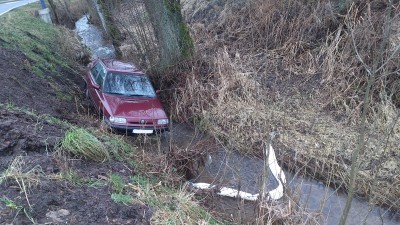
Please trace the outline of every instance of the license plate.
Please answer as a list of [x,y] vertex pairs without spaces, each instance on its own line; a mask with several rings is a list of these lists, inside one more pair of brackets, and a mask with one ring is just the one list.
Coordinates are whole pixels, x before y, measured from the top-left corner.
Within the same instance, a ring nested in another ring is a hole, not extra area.
[[152,134],[153,132],[153,130],[145,130],[137,129],[133,129],[132,133],[137,134]]

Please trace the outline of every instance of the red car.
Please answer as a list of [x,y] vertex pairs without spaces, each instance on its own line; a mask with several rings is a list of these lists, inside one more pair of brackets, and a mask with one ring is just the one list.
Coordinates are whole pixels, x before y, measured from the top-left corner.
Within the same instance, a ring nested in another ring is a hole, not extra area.
[[150,134],[156,132],[168,130],[169,122],[168,118],[160,102],[157,97],[153,87],[148,77],[143,72],[139,70],[133,65],[114,60],[102,60],[98,59],[91,63],[87,72],[84,77],[85,83],[85,96],[91,99],[95,107],[103,117],[104,122],[113,129],[136,134]]

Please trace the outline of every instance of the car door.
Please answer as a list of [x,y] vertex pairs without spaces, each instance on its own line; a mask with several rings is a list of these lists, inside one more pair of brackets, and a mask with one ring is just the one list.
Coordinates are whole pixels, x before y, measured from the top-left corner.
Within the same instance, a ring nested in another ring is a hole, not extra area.
[[102,108],[102,104],[100,99],[101,97],[101,87],[102,89],[105,74],[103,65],[99,62],[97,62],[97,64],[91,69],[90,74],[90,78],[88,84],[88,91],[96,109],[99,110]]

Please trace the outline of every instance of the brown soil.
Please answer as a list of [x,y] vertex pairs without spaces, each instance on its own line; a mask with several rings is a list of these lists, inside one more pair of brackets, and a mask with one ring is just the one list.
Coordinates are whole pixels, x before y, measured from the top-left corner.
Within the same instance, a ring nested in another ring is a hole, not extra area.
[[[150,208],[142,204],[123,205],[115,203],[111,198],[112,190],[107,180],[110,174],[118,174],[125,179],[134,175],[133,169],[123,163],[112,161],[105,163],[96,163],[58,155],[55,150],[68,127],[64,125],[57,124],[48,118],[53,117],[75,123],[82,124],[83,119],[76,113],[79,103],[80,88],[82,80],[80,76],[60,69],[60,77],[51,78],[50,74],[45,74],[45,78],[38,77],[29,70],[31,64],[24,54],[18,51],[0,48],[0,77],[1,83],[0,100],[0,178],[16,159],[20,159],[19,173],[28,173],[34,171],[28,178],[24,177],[24,185],[17,175],[10,177],[0,184],[0,224],[31,224],[30,217],[36,222],[42,224],[149,224],[152,213]],[[85,181],[78,183],[64,179],[60,176],[67,171],[75,171],[76,175]],[[18,207],[14,209],[6,204],[5,199],[13,200]],[[71,100],[60,100],[60,92],[72,96]],[[92,185],[88,180],[104,181],[99,185]]]
[[4,104],[9,104],[26,109],[34,110],[40,113],[44,113],[65,118],[70,118],[70,115],[66,112],[75,111],[71,102],[65,101],[60,101],[58,96],[67,94],[70,95],[77,91],[77,87],[82,81],[76,74],[66,73],[61,73],[66,77],[48,76],[44,78],[39,77],[30,71],[31,63],[23,53],[18,51],[0,48],[0,77],[2,82],[0,92],[0,102]]

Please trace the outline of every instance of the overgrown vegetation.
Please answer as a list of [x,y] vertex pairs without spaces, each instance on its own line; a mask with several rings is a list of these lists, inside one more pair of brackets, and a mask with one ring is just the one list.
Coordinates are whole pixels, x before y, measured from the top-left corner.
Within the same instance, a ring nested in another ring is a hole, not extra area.
[[[380,47],[384,36],[384,12],[388,4],[382,1],[266,1],[230,1],[225,4],[218,1],[187,1],[182,2],[191,30],[197,53],[190,62],[185,62],[158,74],[152,74],[159,88],[166,91],[161,93],[175,120],[192,122],[228,146],[245,154],[260,155],[262,150],[261,142],[268,140],[271,130],[279,134],[275,144],[279,146],[280,162],[290,168],[326,182],[333,186],[347,190],[350,186],[350,170],[352,153],[356,149],[362,112],[367,112],[366,144],[356,162],[360,167],[356,180],[356,193],[369,199],[370,203],[387,206],[391,209],[399,209],[400,186],[396,179],[400,169],[396,162],[400,160],[398,144],[400,137],[399,111],[398,46],[398,2],[390,8],[391,18],[389,43]],[[371,100],[366,111],[362,109],[370,70],[376,70]],[[151,41],[151,29],[143,27],[150,32],[140,32],[140,28],[135,27],[135,35]],[[134,10],[134,15],[144,15],[138,10]],[[378,67],[373,68],[374,61],[379,63]],[[206,16],[218,18],[210,21]],[[210,8],[217,15],[210,15]]]

